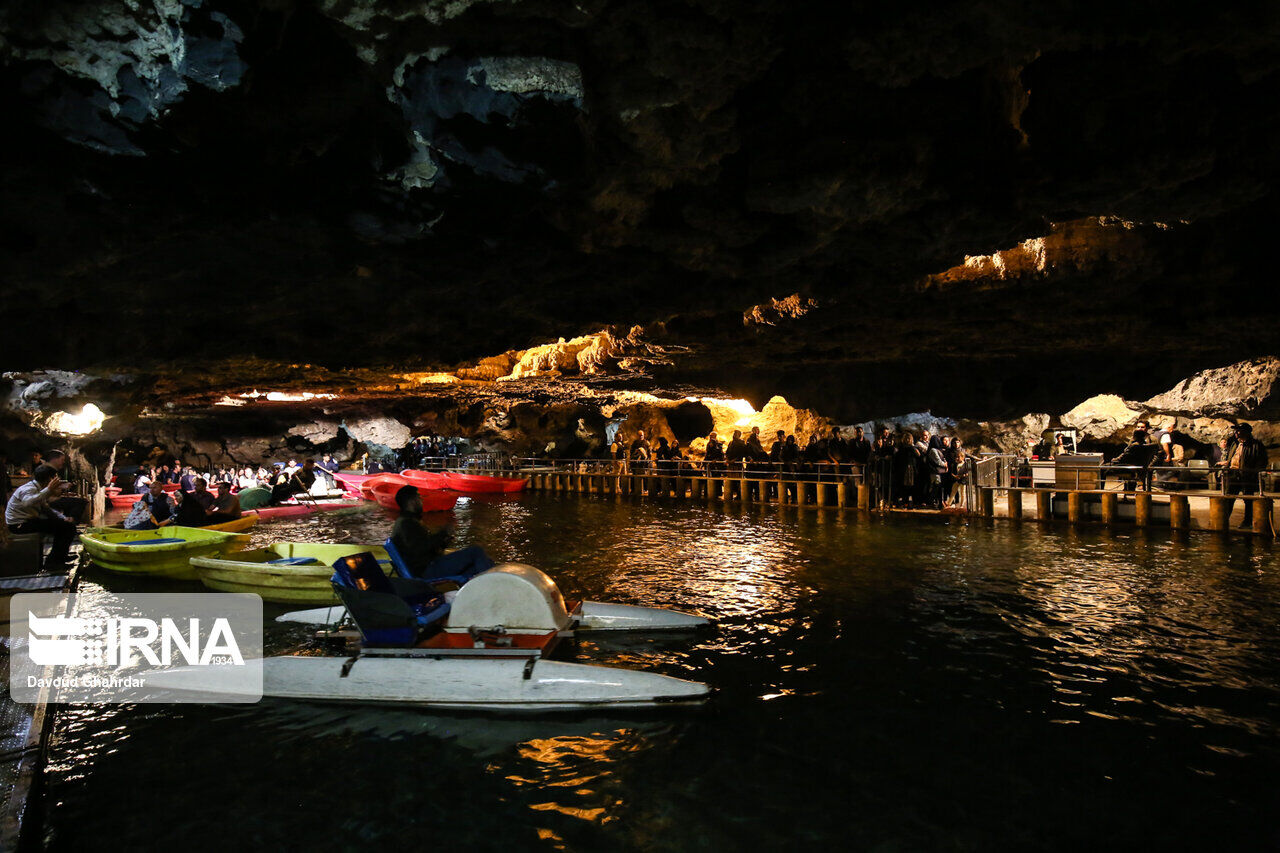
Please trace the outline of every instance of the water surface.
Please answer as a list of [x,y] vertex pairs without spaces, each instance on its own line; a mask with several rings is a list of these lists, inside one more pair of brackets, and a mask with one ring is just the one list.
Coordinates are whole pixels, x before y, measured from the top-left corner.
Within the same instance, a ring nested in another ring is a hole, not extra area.
[[[554,576],[566,595],[697,611],[720,621],[713,633],[581,642],[579,660],[649,669],[710,682],[717,694],[705,712],[500,718],[266,701],[258,706],[105,706],[60,710],[49,769],[47,840],[57,850],[102,844],[215,850],[268,845],[292,849],[416,848],[626,850],[824,849],[935,850],[1138,848],[1279,849],[1280,594],[1276,554],[1268,542],[901,516],[881,519],[789,508],[724,509],[697,505],[533,494],[518,499],[461,503],[452,515],[460,543],[480,542],[497,558],[534,564]],[[253,540],[382,541],[391,518],[372,508],[260,525]],[[200,586],[89,573],[85,589],[194,591]],[[267,644],[283,650],[306,632],[270,624]]]

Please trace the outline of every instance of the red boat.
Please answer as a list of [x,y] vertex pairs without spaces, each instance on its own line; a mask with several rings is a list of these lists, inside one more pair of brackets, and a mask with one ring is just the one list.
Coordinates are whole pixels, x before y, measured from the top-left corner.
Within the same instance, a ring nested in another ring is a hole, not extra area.
[[[418,487],[423,504],[424,512],[431,512],[446,511],[452,509],[458,498],[457,494],[450,493],[437,490],[431,490]],[[385,480],[377,483],[372,487],[372,492],[376,501],[385,508],[399,510],[395,500],[395,494],[406,483],[397,483]]]
[[130,509],[143,496],[139,494],[118,494],[108,494],[106,498],[112,507],[118,509]]
[[410,484],[408,480],[398,474],[388,472],[371,475],[359,484],[359,488],[362,495],[365,499],[374,500],[373,487],[380,483],[393,483],[399,486],[408,485]]
[[443,476],[447,484],[447,488],[455,491],[473,493],[511,493],[522,491],[528,483],[527,479],[519,477],[505,477],[465,474],[453,472],[445,472]]
[[447,482],[446,473],[420,470],[408,469],[401,472],[401,477],[422,489],[435,490],[445,490],[450,488]]
[[173,493],[179,491],[182,486],[178,483],[167,483],[162,485],[162,490],[168,493]]

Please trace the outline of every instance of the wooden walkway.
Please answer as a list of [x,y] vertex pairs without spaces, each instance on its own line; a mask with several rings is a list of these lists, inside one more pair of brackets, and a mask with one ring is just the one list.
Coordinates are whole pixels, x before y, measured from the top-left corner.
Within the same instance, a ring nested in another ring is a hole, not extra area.
[[[1126,527],[1164,527],[1176,530],[1197,530],[1272,537],[1276,535],[1275,500],[1268,495],[1226,497],[1214,492],[1158,492],[1054,488],[972,488],[970,514],[991,518]],[[929,511],[878,506],[874,488],[853,477],[820,481],[737,476],[659,476],[652,472],[618,472],[548,468],[482,472],[528,478],[530,491],[624,497],[657,497],[711,504],[764,504],[819,509],[920,513]],[[1245,501],[1254,503],[1251,525],[1242,528]]]

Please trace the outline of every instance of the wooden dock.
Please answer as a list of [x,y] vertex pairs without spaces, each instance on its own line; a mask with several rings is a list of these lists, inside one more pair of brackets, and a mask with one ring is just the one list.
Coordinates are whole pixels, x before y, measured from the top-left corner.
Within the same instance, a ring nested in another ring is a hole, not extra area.
[[[1276,536],[1275,501],[1272,495],[1226,496],[1211,492],[1160,492],[1087,489],[970,487],[968,514],[982,517],[1116,527],[1166,528],[1268,536]],[[724,476],[646,471],[577,470],[558,467],[483,472],[528,478],[530,491],[626,498],[662,498],[709,504],[774,505],[816,509],[919,513],[923,510],[889,508],[878,503],[875,489],[856,476],[818,480],[754,475],[750,472],[728,472]],[[1245,500],[1253,503],[1253,522],[1247,529],[1231,523],[1237,516],[1242,517]]]

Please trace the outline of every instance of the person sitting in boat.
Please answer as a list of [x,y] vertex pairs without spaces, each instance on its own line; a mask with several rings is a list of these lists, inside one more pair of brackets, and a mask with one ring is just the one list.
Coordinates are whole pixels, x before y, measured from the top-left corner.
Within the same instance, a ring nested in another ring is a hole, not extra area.
[[238,496],[231,492],[232,484],[225,480],[218,483],[218,495],[207,511],[208,517],[205,524],[215,524],[239,520],[243,514]]
[[138,530],[148,530],[166,526],[172,523],[176,511],[172,500],[163,489],[163,485],[158,479],[149,483],[147,492],[135,503],[122,525],[125,529]]
[[180,465],[175,465],[175,473],[177,473],[181,491],[186,492],[191,492],[195,490],[195,485],[197,477],[194,471],[189,468],[183,470]]
[[493,562],[480,546],[473,546],[446,553],[445,549],[452,540],[452,533],[448,526],[432,533],[422,522],[423,504],[418,488],[407,484],[397,491],[395,497],[400,513],[393,527],[390,540],[413,575],[425,579],[472,574],[492,566]]
[[194,482],[194,489],[190,492],[184,492],[180,490],[174,496],[180,496],[180,502],[175,517],[175,523],[182,526],[198,527],[211,523],[208,519],[210,507],[214,504],[214,497],[207,489],[207,483],[203,477],[197,477]]

